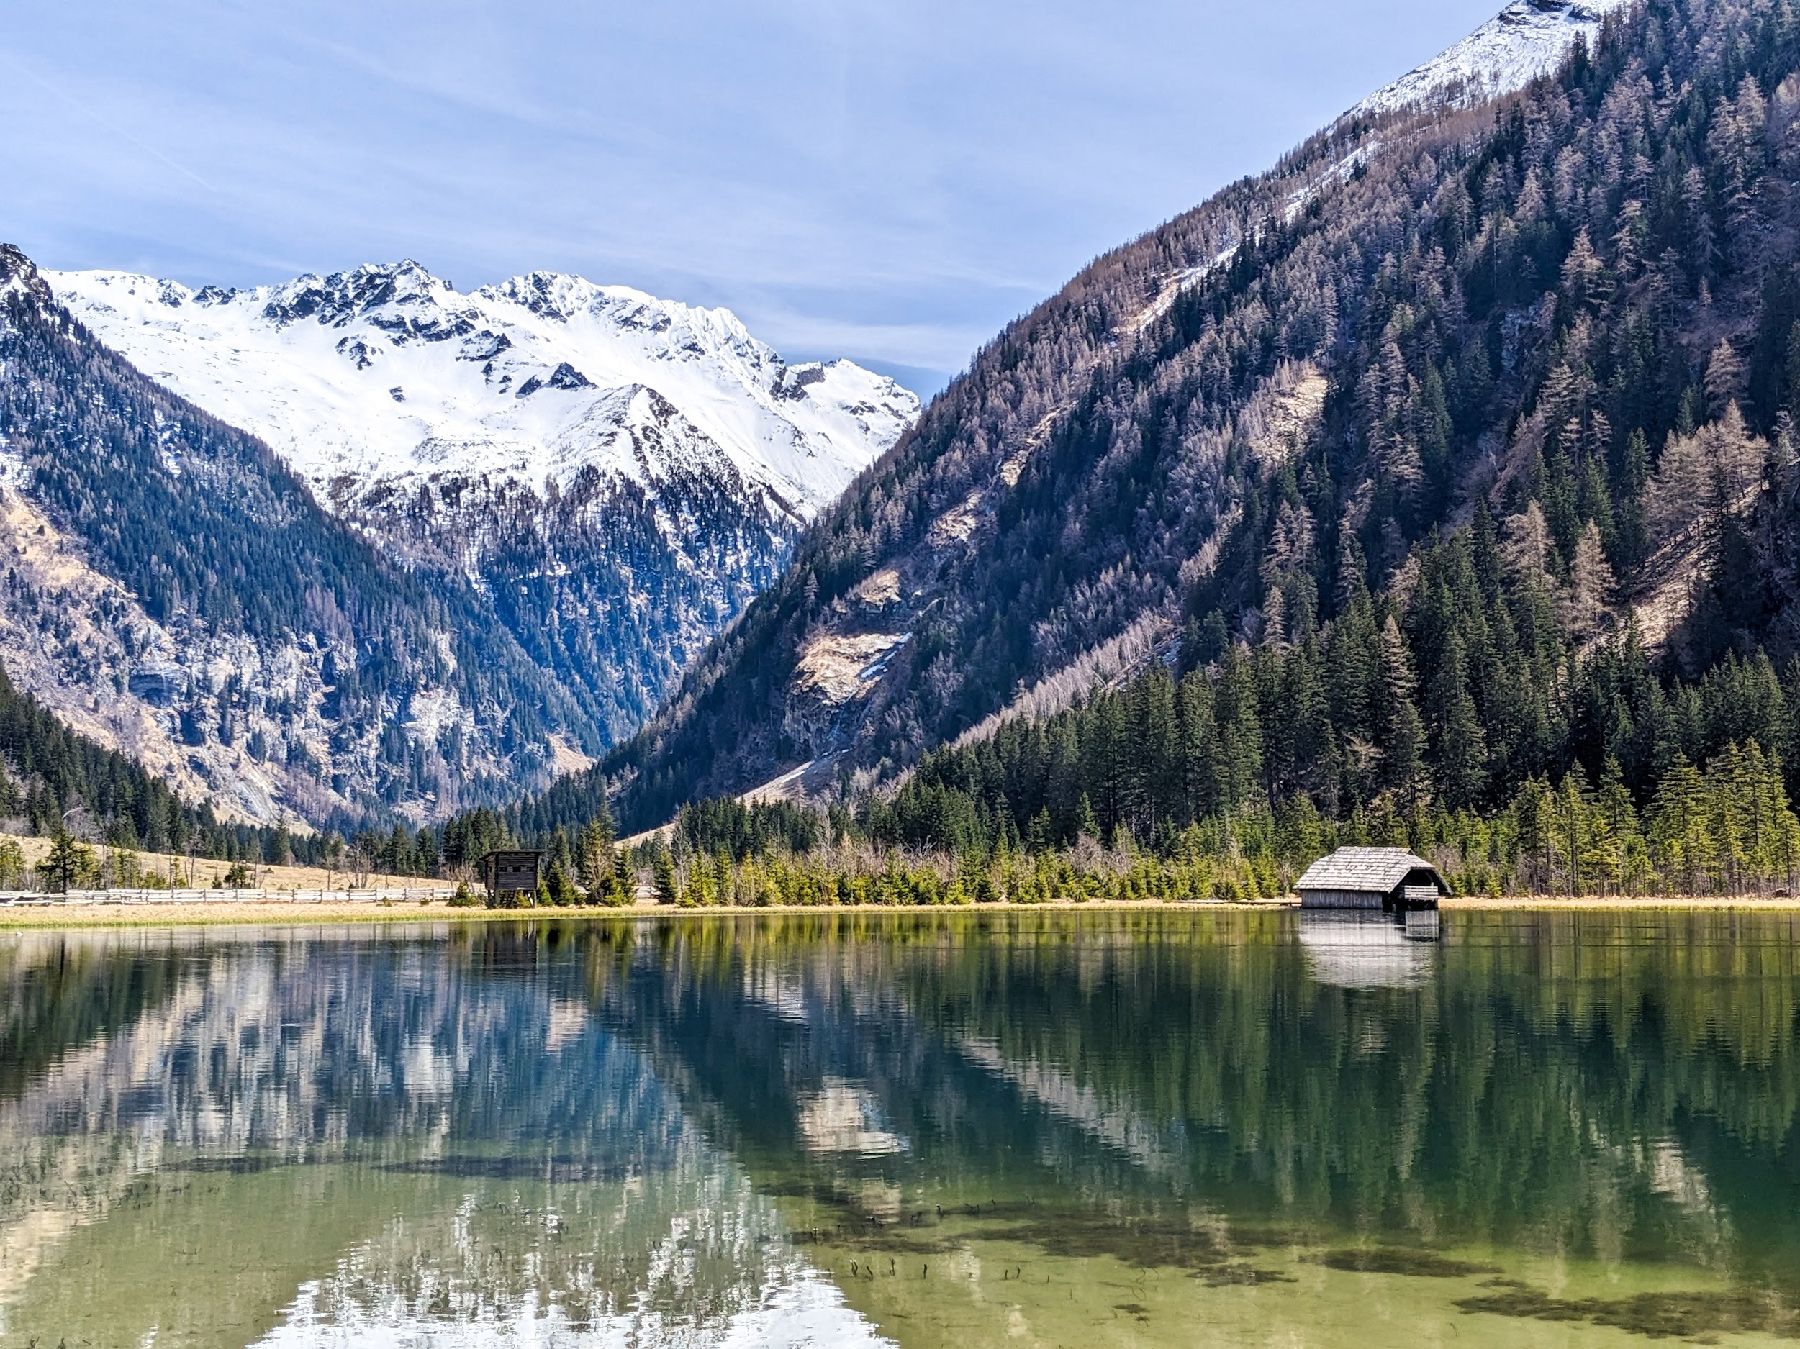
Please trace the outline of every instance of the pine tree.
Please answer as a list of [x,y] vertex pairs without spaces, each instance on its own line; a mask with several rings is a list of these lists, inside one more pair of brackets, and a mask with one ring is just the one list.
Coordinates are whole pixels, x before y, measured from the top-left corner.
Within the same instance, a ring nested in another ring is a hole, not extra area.
[[1452,633],[1433,679],[1439,724],[1437,752],[1437,781],[1448,809],[1467,810],[1477,804],[1485,788],[1487,777],[1487,748],[1475,702],[1470,693],[1462,640]]
[[614,872],[613,847],[614,833],[611,815],[602,804],[601,810],[581,831],[577,860],[577,872],[581,887],[591,894],[599,892]]
[[1634,893],[1642,890],[1647,880],[1649,864],[1647,845],[1643,836],[1636,807],[1617,760],[1608,758],[1595,802],[1600,828],[1604,831],[1611,865],[1606,879],[1615,893]]
[[1713,847],[1705,810],[1705,783],[1686,757],[1678,754],[1659,782],[1649,811],[1648,836],[1654,862],[1667,880],[1689,894],[1698,891],[1700,878],[1710,870],[1713,862]]
[[14,890],[22,887],[26,865],[23,849],[17,842],[11,839],[0,839],[0,890]]
[[1263,740],[1254,675],[1246,652],[1235,647],[1225,654],[1216,691],[1216,715],[1220,740],[1219,751],[1221,808],[1230,813],[1254,801],[1260,790],[1263,767]]
[[614,852],[614,866],[606,901],[616,908],[631,905],[636,899],[636,873],[626,849],[617,847]]
[[1552,589],[1549,566],[1552,540],[1544,509],[1534,498],[1519,515],[1507,518],[1501,554],[1511,575],[1522,589],[1547,593]]
[[55,834],[49,851],[38,869],[41,875],[61,893],[76,885],[92,868],[92,852],[60,828]]
[[1132,735],[1135,743],[1134,784],[1130,794],[1133,800],[1133,826],[1140,838],[1149,843],[1161,823],[1178,819],[1185,794],[1182,783],[1181,744],[1175,682],[1159,662],[1135,684],[1132,700]]
[[1527,888],[1534,893],[1547,894],[1553,890],[1558,844],[1554,796],[1545,780],[1534,777],[1527,780],[1513,804],[1512,811],[1522,864],[1526,869]]
[[1396,622],[1390,615],[1382,629],[1380,641],[1382,690],[1381,727],[1386,781],[1398,795],[1409,815],[1417,808],[1424,795],[1423,757],[1425,746],[1424,725],[1416,704],[1416,686],[1407,649]]
[[1082,793],[1076,813],[1075,834],[1077,840],[1097,841],[1101,835],[1101,827],[1088,794]]
[[291,834],[286,816],[284,814],[280,819],[269,850],[269,860],[272,865],[285,867],[293,865],[294,857]]
[[[1195,670],[1182,678],[1179,691],[1180,749],[1182,787],[1185,805],[1184,824],[1213,814],[1219,809],[1222,797],[1219,780],[1218,749],[1212,684],[1205,674]],[[1034,839],[1040,831],[1035,817],[1032,830]],[[1042,817],[1048,833],[1049,818],[1047,812]]]
[[1698,431],[1685,435],[1677,434],[1671,437],[1658,459],[1649,495],[1647,513],[1654,543],[1666,542],[1701,517],[1714,499],[1714,475],[1704,441]]
[[1710,413],[1716,419],[1723,419],[1728,409],[1736,404],[1742,395],[1744,384],[1744,371],[1743,362],[1729,342],[1720,341],[1709,356],[1704,378],[1704,384]]
[[1585,308],[1602,302],[1610,297],[1611,289],[1604,265],[1594,249],[1587,229],[1583,227],[1578,233],[1562,270],[1563,293],[1576,305]]
[[548,868],[547,877],[542,889],[549,904],[558,907],[568,907],[577,904],[580,898],[562,863],[554,860]]
[[1648,550],[1649,528],[1644,495],[1650,480],[1650,460],[1647,437],[1641,428],[1633,431],[1626,443],[1616,485],[1614,513],[1616,546],[1614,555],[1625,569],[1635,568],[1644,558]]
[[675,905],[680,898],[673,858],[666,847],[659,844],[656,849],[653,860],[654,881],[658,902],[665,905]]
[[1557,832],[1568,873],[1567,892],[1571,897],[1584,894],[1583,885],[1607,868],[1609,858],[1595,829],[1595,813],[1588,783],[1580,766],[1576,765],[1564,777],[1555,797]]

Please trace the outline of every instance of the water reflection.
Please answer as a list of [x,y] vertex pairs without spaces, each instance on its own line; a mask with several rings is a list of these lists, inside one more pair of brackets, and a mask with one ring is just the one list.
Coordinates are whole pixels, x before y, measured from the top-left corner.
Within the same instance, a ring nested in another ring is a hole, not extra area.
[[1438,913],[1433,909],[1390,916],[1376,912],[1338,911],[1301,912],[1297,917],[1300,944],[1307,954],[1309,971],[1320,982],[1347,988],[1413,988],[1430,983],[1436,973],[1437,953],[1434,945],[1441,936]]
[[1417,942],[1438,942],[1442,935],[1442,919],[1440,911],[1436,907],[1428,909],[1407,909],[1399,918],[1402,934],[1409,940]]
[[1571,1334],[1792,1336],[1800,1293],[1800,968],[1792,919],[1725,915],[1464,915],[1439,927],[1316,915],[793,915],[754,920],[269,935],[45,934],[0,938],[0,1339],[7,1343],[550,1343],[982,1343],[1004,1337],[1188,1343],[1201,1322],[1222,1342],[1369,1343],[1397,1333],[1471,1343],[1567,1343]]

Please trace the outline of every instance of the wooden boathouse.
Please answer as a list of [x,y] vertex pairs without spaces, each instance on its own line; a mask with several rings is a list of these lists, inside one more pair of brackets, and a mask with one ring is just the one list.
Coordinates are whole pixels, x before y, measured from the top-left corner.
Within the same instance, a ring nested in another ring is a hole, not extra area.
[[1303,909],[1368,910],[1399,912],[1437,907],[1439,898],[1450,891],[1434,865],[1405,849],[1388,847],[1345,847],[1311,865],[1296,885]]

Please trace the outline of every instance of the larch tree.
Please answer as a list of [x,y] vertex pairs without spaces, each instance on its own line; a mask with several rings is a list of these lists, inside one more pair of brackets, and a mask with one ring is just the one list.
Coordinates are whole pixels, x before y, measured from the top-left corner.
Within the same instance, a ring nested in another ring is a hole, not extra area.
[[1714,418],[1720,419],[1742,398],[1745,376],[1743,361],[1729,342],[1721,341],[1714,348],[1709,357],[1704,374],[1704,383],[1709,411]]
[[1596,523],[1590,520],[1580,536],[1570,566],[1568,583],[1562,593],[1562,616],[1565,630],[1573,642],[1580,645],[1599,633],[1608,614],[1616,582]]

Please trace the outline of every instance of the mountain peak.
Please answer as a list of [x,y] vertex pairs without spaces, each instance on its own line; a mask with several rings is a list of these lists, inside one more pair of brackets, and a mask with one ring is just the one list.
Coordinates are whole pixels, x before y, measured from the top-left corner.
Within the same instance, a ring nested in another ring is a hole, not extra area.
[[272,322],[281,325],[312,319],[326,326],[342,327],[358,317],[391,306],[421,306],[437,304],[457,294],[449,282],[438,278],[411,258],[392,263],[367,263],[346,272],[336,272],[324,277],[309,273],[267,290],[263,313]]
[[1557,67],[1581,37],[1591,42],[1608,16],[1628,8],[1635,0],[1515,0],[1467,37],[1352,108],[1346,118],[1473,105],[1514,92]]
[[[544,270],[534,270],[479,289],[476,294],[519,304],[542,317],[565,321],[584,311],[608,290],[580,275]],[[617,288],[620,293],[627,293],[653,303],[654,297]]]
[[17,246],[0,242],[0,296],[16,291],[24,291],[33,295],[41,301],[48,301],[52,292],[35,265]]
[[754,337],[738,316],[729,309],[700,307],[660,298],[628,286],[601,285],[578,275],[547,271],[533,271],[475,291],[477,297],[519,305],[538,317],[565,324],[587,316],[607,326],[647,334],[668,335],[670,350],[711,351],[729,349],[756,365],[780,361],[774,350]]

